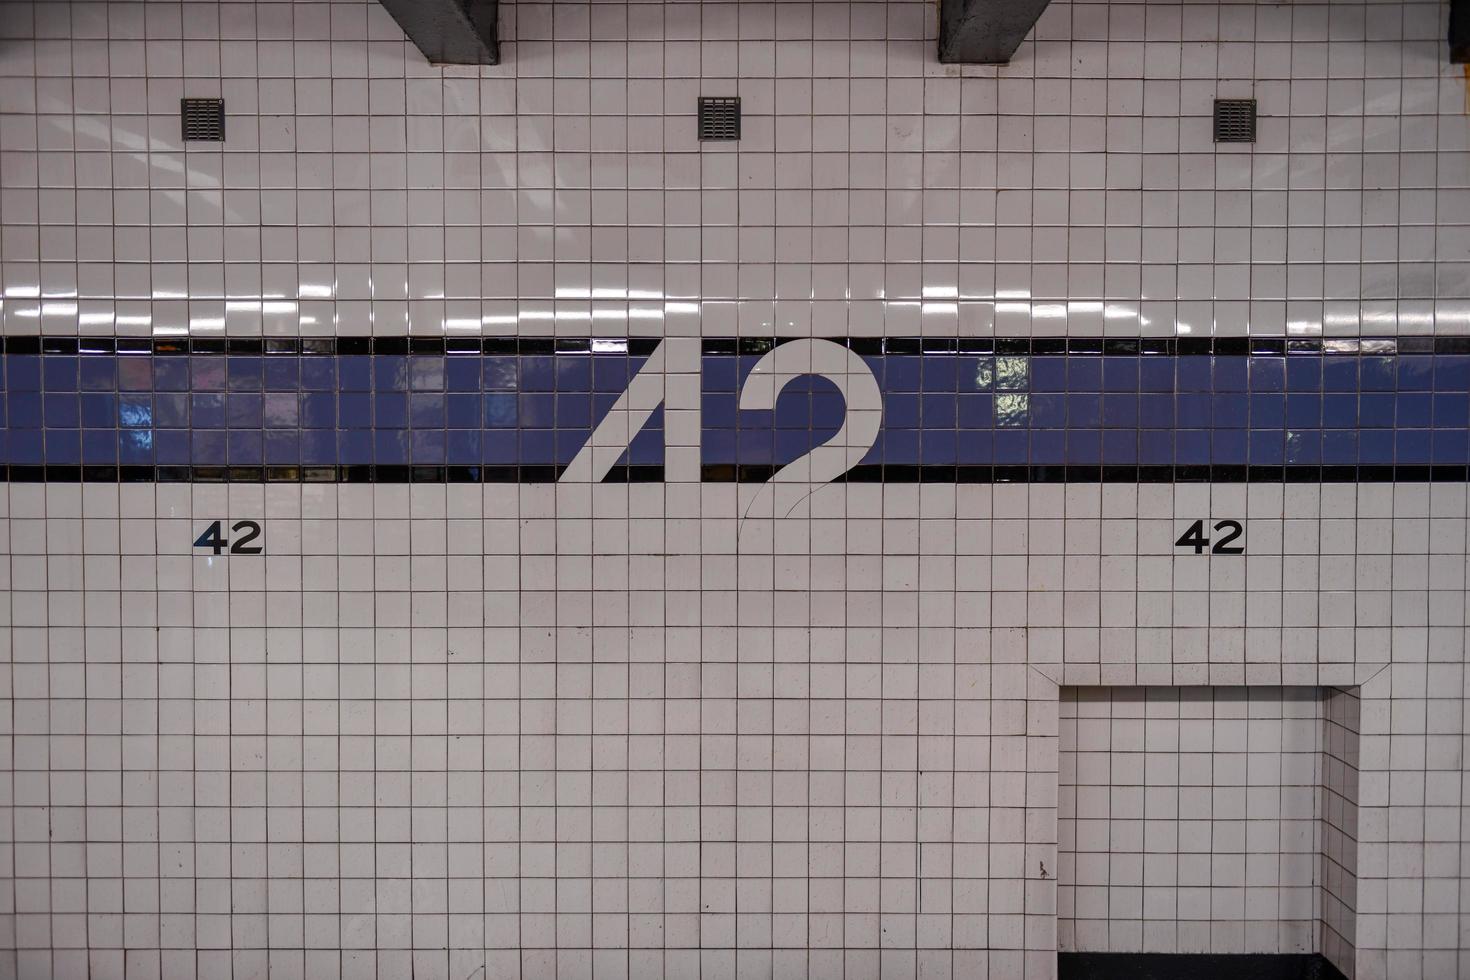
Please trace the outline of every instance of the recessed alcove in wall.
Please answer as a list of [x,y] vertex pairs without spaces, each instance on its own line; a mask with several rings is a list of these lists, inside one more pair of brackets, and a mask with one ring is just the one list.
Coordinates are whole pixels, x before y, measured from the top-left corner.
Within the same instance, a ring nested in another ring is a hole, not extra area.
[[[1060,690],[1058,944],[1067,977],[1068,954],[1265,954],[1320,969],[1319,955],[1349,978],[1353,976],[1356,869],[1359,704],[1356,689],[1323,687],[1073,687]],[[1074,967],[1086,957],[1070,957]]]

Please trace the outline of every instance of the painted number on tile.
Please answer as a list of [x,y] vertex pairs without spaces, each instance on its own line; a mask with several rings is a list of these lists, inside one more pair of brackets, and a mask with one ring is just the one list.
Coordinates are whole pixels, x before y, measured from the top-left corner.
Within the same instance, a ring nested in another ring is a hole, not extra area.
[[233,534],[239,535],[231,541],[224,538],[222,530],[222,521],[216,519],[194,542],[194,548],[211,548],[214,555],[219,555],[228,550],[228,554],[253,555],[263,553],[263,546],[255,543],[262,533],[261,525],[257,521],[245,520],[234,523],[230,529]]
[[1185,532],[1175,543],[1179,548],[1192,547],[1196,555],[1203,554],[1208,547],[1212,554],[1231,555],[1244,554],[1244,546],[1231,544],[1243,535],[1243,525],[1237,520],[1222,520],[1213,525],[1214,532],[1223,532],[1222,536],[1216,538],[1212,548],[1210,539],[1205,536],[1205,521],[1201,519],[1193,522]]

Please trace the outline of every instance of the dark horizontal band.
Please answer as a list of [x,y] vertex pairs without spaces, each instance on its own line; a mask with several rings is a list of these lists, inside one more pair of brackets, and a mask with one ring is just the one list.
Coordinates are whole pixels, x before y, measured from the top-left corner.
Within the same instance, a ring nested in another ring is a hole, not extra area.
[[[1215,465],[1185,466],[972,466],[863,464],[833,482],[851,483],[948,483],[953,484],[1068,483],[1153,484],[1178,483],[1470,483],[1470,466],[1320,466],[1300,465],[1278,466]],[[0,481],[23,483],[528,483],[555,483],[566,468],[552,465],[426,465],[224,466],[0,465]],[[716,483],[764,483],[775,474],[776,466],[719,464],[702,466],[702,481]],[[645,483],[665,481],[665,467],[656,465],[619,465],[610,470],[603,483]]]
[[[70,465],[22,466],[0,467],[0,477],[11,482],[36,483],[194,483],[553,483],[566,468],[557,466],[427,466],[391,465],[259,466],[144,466]],[[621,466],[609,474],[607,482],[657,482],[663,479],[662,466]]]
[[1058,958],[1058,980],[1203,980],[1345,980],[1344,975],[1320,954],[1172,954],[1150,953],[1059,953]]
[[[1124,356],[1156,355],[1175,356],[1262,356],[1296,354],[1358,354],[1372,356],[1389,356],[1397,354],[1470,354],[1470,336],[1438,337],[1424,336],[1387,338],[1183,337],[1131,338],[1027,337],[1011,338],[861,337],[827,338],[863,356],[906,355],[916,356],[937,354],[1037,356],[1076,355]],[[759,356],[797,337],[741,337],[737,338],[705,338],[702,342],[702,354]]]
[[[33,335],[0,336],[0,353],[73,356],[90,354],[205,355],[209,354],[307,356],[360,355],[475,355],[526,356],[624,351],[631,356],[648,356],[660,344],[660,338],[365,336],[237,338],[201,337],[45,337]],[[1373,356],[1401,354],[1470,354],[1470,336],[1374,338],[1188,337],[1130,338],[1026,337],[1012,338],[854,337],[825,338],[865,356],[946,354],[1040,356],[1070,354],[1114,356],[1165,355],[1261,356],[1294,354],[1359,354]],[[701,348],[705,355],[761,355],[796,337],[729,337],[702,339]]]
[[242,338],[195,337],[47,337],[14,335],[0,338],[0,354],[77,356],[82,355],[232,355],[295,356],[380,355],[447,355],[522,356],[624,352],[631,356],[648,357],[661,341],[657,338],[448,337],[366,336]]
[[[1465,482],[1470,479],[1470,466],[1351,466],[1145,465],[1141,466],[1017,465],[975,466],[861,464],[833,482],[860,483],[948,483],[971,484],[1017,483],[1120,483],[1124,484],[1173,483],[1246,483]],[[701,468],[704,482],[762,483],[770,479],[776,468],[762,465],[714,465]]]

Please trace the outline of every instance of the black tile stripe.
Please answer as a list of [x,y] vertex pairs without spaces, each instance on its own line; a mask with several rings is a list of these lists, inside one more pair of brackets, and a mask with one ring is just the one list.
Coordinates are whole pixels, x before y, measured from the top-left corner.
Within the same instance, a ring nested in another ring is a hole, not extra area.
[[[864,483],[1179,483],[1183,482],[1234,483],[1457,482],[1470,482],[1470,467],[1415,465],[1385,466],[1323,466],[1301,465],[1273,466],[1221,465],[1096,466],[1080,465],[925,465],[861,464],[833,482]],[[759,483],[768,481],[778,467],[752,464],[720,464],[703,466],[701,474],[703,482]]]
[[[1470,336],[1456,337],[1342,338],[1223,337],[1093,338],[1036,337],[1008,338],[843,337],[818,338],[840,343],[861,356],[904,355],[983,355],[1042,356],[1081,355],[1124,356],[1156,355],[1173,356],[1282,356],[1290,354],[1359,354],[1373,356],[1400,354],[1470,354]],[[760,355],[798,337],[744,337],[740,338],[705,338],[702,342],[703,355]]]
[[1172,954],[1150,953],[1058,953],[1058,980],[1174,980],[1179,977],[1194,980],[1345,980],[1344,975],[1320,954]]
[[[47,337],[14,335],[0,337],[0,354],[74,356],[79,355],[238,355],[242,356],[425,355],[484,355],[517,356],[591,353],[594,340],[625,344],[628,356],[647,357],[661,342],[660,338],[440,337],[283,337],[261,338],[170,337]],[[616,354],[617,350],[597,353]]]
[[[82,355],[325,355],[475,355],[524,356],[589,353],[595,341],[625,342],[629,356],[649,356],[662,340],[658,338],[524,337],[280,337],[258,338],[172,337],[49,337],[13,335],[0,337],[0,354],[77,356]],[[834,341],[864,356],[899,355],[988,354],[1046,356],[1070,354],[1116,356],[1163,355],[1201,355],[1224,356],[1310,354],[1383,356],[1388,355],[1470,354],[1470,336],[1374,338],[1188,337],[1132,338],[1025,337],[1019,338],[851,337],[818,338]],[[712,337],[701,340],[702,354],[758,356],[799,337]]]
[[[991,465],[923,465],[861,464],[833,482],[854,483],[1204,483],[1311,483],[1470,482],[1470,465],[1322,466],[1300,465],[1274,466],[1216,465],[1183,466]],[[155,483],[185,482],[282,483],[549,483],[557,480],[566,467],[551,465],[471,466],[459,465],[275,465],[261,466],[127,465],[0,465],[0,482],[29,483],[52,482]],[[758,464],[712,464],[701,467],[701,480],[713,483],[761,483],[769,480],[778,467]],[[603,483],[664,482],[665,467],[657,465],[613,466]]]

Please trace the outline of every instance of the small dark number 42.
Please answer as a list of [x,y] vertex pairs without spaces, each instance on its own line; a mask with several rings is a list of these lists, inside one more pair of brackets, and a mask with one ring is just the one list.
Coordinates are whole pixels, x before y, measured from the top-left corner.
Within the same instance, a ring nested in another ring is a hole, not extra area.
[[1175,543],[1177,548],[1192,547],[1196,555],[1201,554],[1209,547],[1211,554],[1231,555],[1244,553],[1244,545],[1235,546],[1231,545],[1243,534],[1243,525],[1237,520],[1223,520],[1214,524],[1213,528],[1214,532],[1225,532],[1223,536],[1216,539],[1212,548],[1210,539],[1205,536],[1205,522],[1201,519],[1193,522],[1185,532]]
[[259,523],[249,520],[242,520],[232,525],[230,529],[232,533],[244,532],[242,536],[235,538],[232,543],[222,536],[222,521],[216,520],[196,539],[193,546],[197,548],[211,548],[214,555],[219,555],[227,550],[229,554],[251,555],[263,553],[263,546],[252,543],[261,536],[261,527]]

